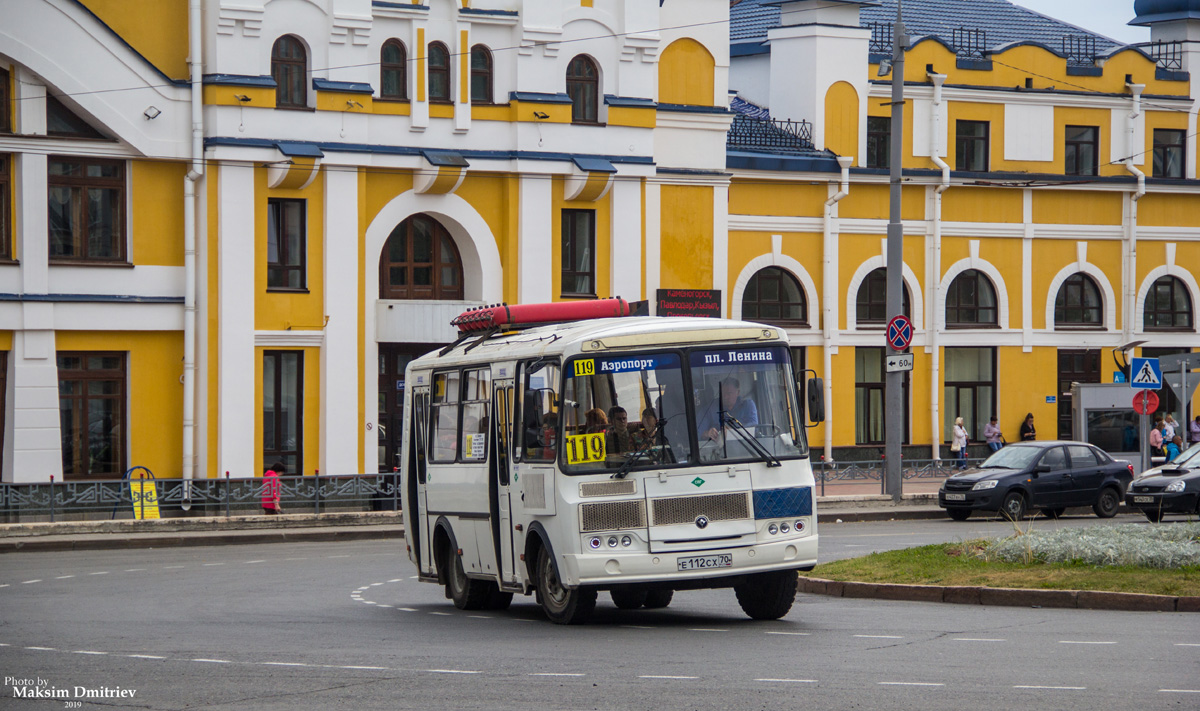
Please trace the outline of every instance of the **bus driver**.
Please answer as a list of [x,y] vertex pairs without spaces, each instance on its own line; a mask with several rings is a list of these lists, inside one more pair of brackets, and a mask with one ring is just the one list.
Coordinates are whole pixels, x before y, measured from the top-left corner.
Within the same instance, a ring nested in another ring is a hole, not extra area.
[[743,425],[749,427],[759,424],[756,404],[753,400],[740,398],[740,382],[736,377],[730,376],[721,381],[719,397],[713,399],[705,409],[700,418],[699,432],[702,439],[717,440],[721,433],[720,411],[723,407],[725,414],[730,415]]

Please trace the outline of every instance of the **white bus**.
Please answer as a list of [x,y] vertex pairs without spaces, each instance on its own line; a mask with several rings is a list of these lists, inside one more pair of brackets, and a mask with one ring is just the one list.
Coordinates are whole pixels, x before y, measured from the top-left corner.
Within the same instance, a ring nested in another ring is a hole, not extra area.
[[[732,587],[744,612],[754,619],[778,619],[789,611],[797,591],[797,571],[810,570],[817,562],[817,526],[812,469],[786,335],[781,329],[754,323],[700,318],[594,318],[530,327],[527,323],[564,318],[563,312],[582,312],[579,303],[489,308],[464,314],[454,322],[469,331],[455,344],[412,361],[406,372],[401,478],[408,553],[422,581],[444,584],[446,596],[460,609],[506,609],[515,593],[534,593],[548,618],[559,624],[581,623],[593,612],[599,591],[608,591],[618,608],[666,607],[676,590]],[[823,419],[820,380],[808,382],[810,419]],[[623,300],[587,302],[611,310],[629,311]]]

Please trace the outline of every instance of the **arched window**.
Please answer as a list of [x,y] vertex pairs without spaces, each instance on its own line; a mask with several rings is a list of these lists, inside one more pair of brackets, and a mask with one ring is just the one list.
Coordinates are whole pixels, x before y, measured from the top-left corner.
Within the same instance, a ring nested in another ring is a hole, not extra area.
[[429,98],[430,102],[451,102],[450,75],[450,59],[449,52],[446,46],[439,41],[429,44],[428,56]]
[[284,108],[307,108],[307,59],[305,47],[299,39],[291,35],[284,35],[277,39],[273,46],[271,62],[272,76],[276,84],[276,106]]
[[470,51],[471,71],[470,98],[472,102],[481,103],[493,103],[493,66],[492,55],[488,48],[482,45],[475,45]]
[[808,323],[805,293],[797,279],[790,272],[778,267],[768,267],[755,273],[749,282],[744,293],[742,305],[742,319],[782,326],[793,326],[806,327]]
[[381,50],[380,67],[381,74],[380,97],[384,99],[399,100],[408,100],[407,81],[407,54],[404,44],[396,39],[389,39],[383,45]]
[[406,219],[392,231],[380,259],[380,299],[424,299],[463,300],[463,285],[462,262],[453,240],[445,228],[433,218],[422,213]]
[[1181,279],[1171,276],[1163,276],[1155,281],[1146,297],[1144,311],[1144,330],[1192,330],[1193,320],[1191,296]]
[[566,73],[567,92],[572,102],[572,123],[598,123],[599,73],[595,62],[587,55],[578,55],[571,60]]
[[[886,268],[877,268],[868,274],[861,284],[856,299],[856,320],[858,326],[882,326],[888,322],[886,304]],[[908,287],[905,282],[902,286],[902,311],[904,315],[911,317],[911,307]]]
[[1098,286],[1091,277],[1083,273],[1075,273],[1064,282],[1057,293],[1055,304],[1055,327],[1063,326],[1074,327],[1101,327],[1103,319],[1103,306]]
[[998,311],[995,290],[989,278],[978,270],[967,270],[957,276],[950,285],[946,294],[946,325],[950,327],[967,327],[994,326],[998,324],[997,315]]

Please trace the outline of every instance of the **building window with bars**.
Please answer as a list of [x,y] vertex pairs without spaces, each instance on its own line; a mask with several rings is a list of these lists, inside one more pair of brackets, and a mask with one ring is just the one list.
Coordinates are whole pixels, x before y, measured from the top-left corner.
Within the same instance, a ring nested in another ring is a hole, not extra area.
[[1080,328],[1102,328],[1103,316],[1103,304],[1098,286],[1090,276],[1082,273],[1076,273],[1066,279],[1060,288],[1055,300],[1055,327]]
[[866,167],[873,168],[886,169],[890,167],[891,126],[890,117],[868,117],[867,128],[867,154]]
[[998,312],[995,288],[989,278],[978,270],[967,270],[960,274],[951,282],[946,294],[946,327],[974,328],[985,327],[994,327],[998,324],[997,316]]
[[1143,324],[1144,330],[1171,331],[1189,331],[1193,329],[1192,299],[1183,281],[1170,275],[1158,278],[1151,287],[1145,301]]
[[263,466],[270,466],[276,462],[284,462],[286,475],[303,475],[303,377],[304,359],[302,350],[269,350],[263,352]]
[[599,71],[594,61],[586,55],[578,55],[571,60],[566,73],[567,92],[572,102],[572,123],[598,123]]
[[82,479],[87,478],[119,479],[126,469],[126,445],[128,427],[126,411],[126,354],[121,352],[59,352],[57,356],[58,382],[60,406],[60,435],[64,478]]
[[[856,321],[858,326],[881,327],[885,325],[888,320],[886,298],[886,268],[877,268],[868,274],[859,287],[856,299]],[[911,316],[911,307],[908,287],[906,283],[902,283],[902,311],[905,316]]]
[[595,282],[595,248],[596,214],[594,210],[563,209],[562,214],[562,261],[561,296],[593,297],[596,295]]
[[48,164],[49,256],[52,261],[124,263],[126,259],[125,216],[125,169],[122,161],[78,158],[51,157]]
[[268,290],[303,290],[306,286],[306,201],[301,199],[270,198],[268,203],[267,284]]
[[404,44],[397,39],[389,39],[383,45],[381,50],[380,63],[381,80],[380,85],[380,98],[387,100],[403,101],[408,99],[407,82],[407,53]]
[[448,103],[452,102],[450,75],[450,55],[446,45],[440,42],[434,42],[429,45],[428,56],[429,101],[435,103]]
[[742,316],[744,320],[753,321],[788,327],[808,327],[806,296],[799,282],[790,272],[778,267],[768,267],[759,271],[752,276],[743,295]]
[[457,247],[445,227],[427,214],[418,214],[406,219],[391,232],[380,260],[380,298],[402,300],[423,299],[446,300],[460,300],[464,298],[462,262]]
[[276,107],[281,108],[307,108],[307,53],[304,45],[296,36],[284,35],[276,40],[272,49],[271,62],[272,76],[276,83]]
[[1066,175],[1093,176],[1097,174],[1098,166],[1099,128],[1094,126],[1065,126],[1065,171]]
[[1153,135],[1153,163],[1152,176],[1156,178],[1181,179],[1185,177],[1184,167],[1186,152],[1186,131],[1178,129],[1155,129]]
[[957,120],[956,125],[956,170],[970,172],[987,172],[989,168],[989,148],[990,126],[988,121]]
[[470,52],[470,77],[471,101],[477,103],[489,104],[493,102],[493,63],[491,51],[485,45],[475,45]]

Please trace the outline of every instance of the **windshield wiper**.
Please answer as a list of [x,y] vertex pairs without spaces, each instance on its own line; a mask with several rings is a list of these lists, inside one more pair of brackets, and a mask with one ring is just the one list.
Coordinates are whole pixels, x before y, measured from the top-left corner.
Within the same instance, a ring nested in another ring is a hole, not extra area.
[[734,429],[745,440],[747,445],[751,449],[771,467],[782,467],[781,462],[754,437],[741,422],[729,412],[725,412],[724,416],[726,424]]
[[[647,438],[645,442],[635,450],[629,453],[619,469],[613,474],[611,478],[624,479],[630,472],[634,463],[641,458],[646,451],[653,443],[653,438]],[[664,428],[669,418],[658,419],[658,433],[663,444],[666,444],[666,440]]]

